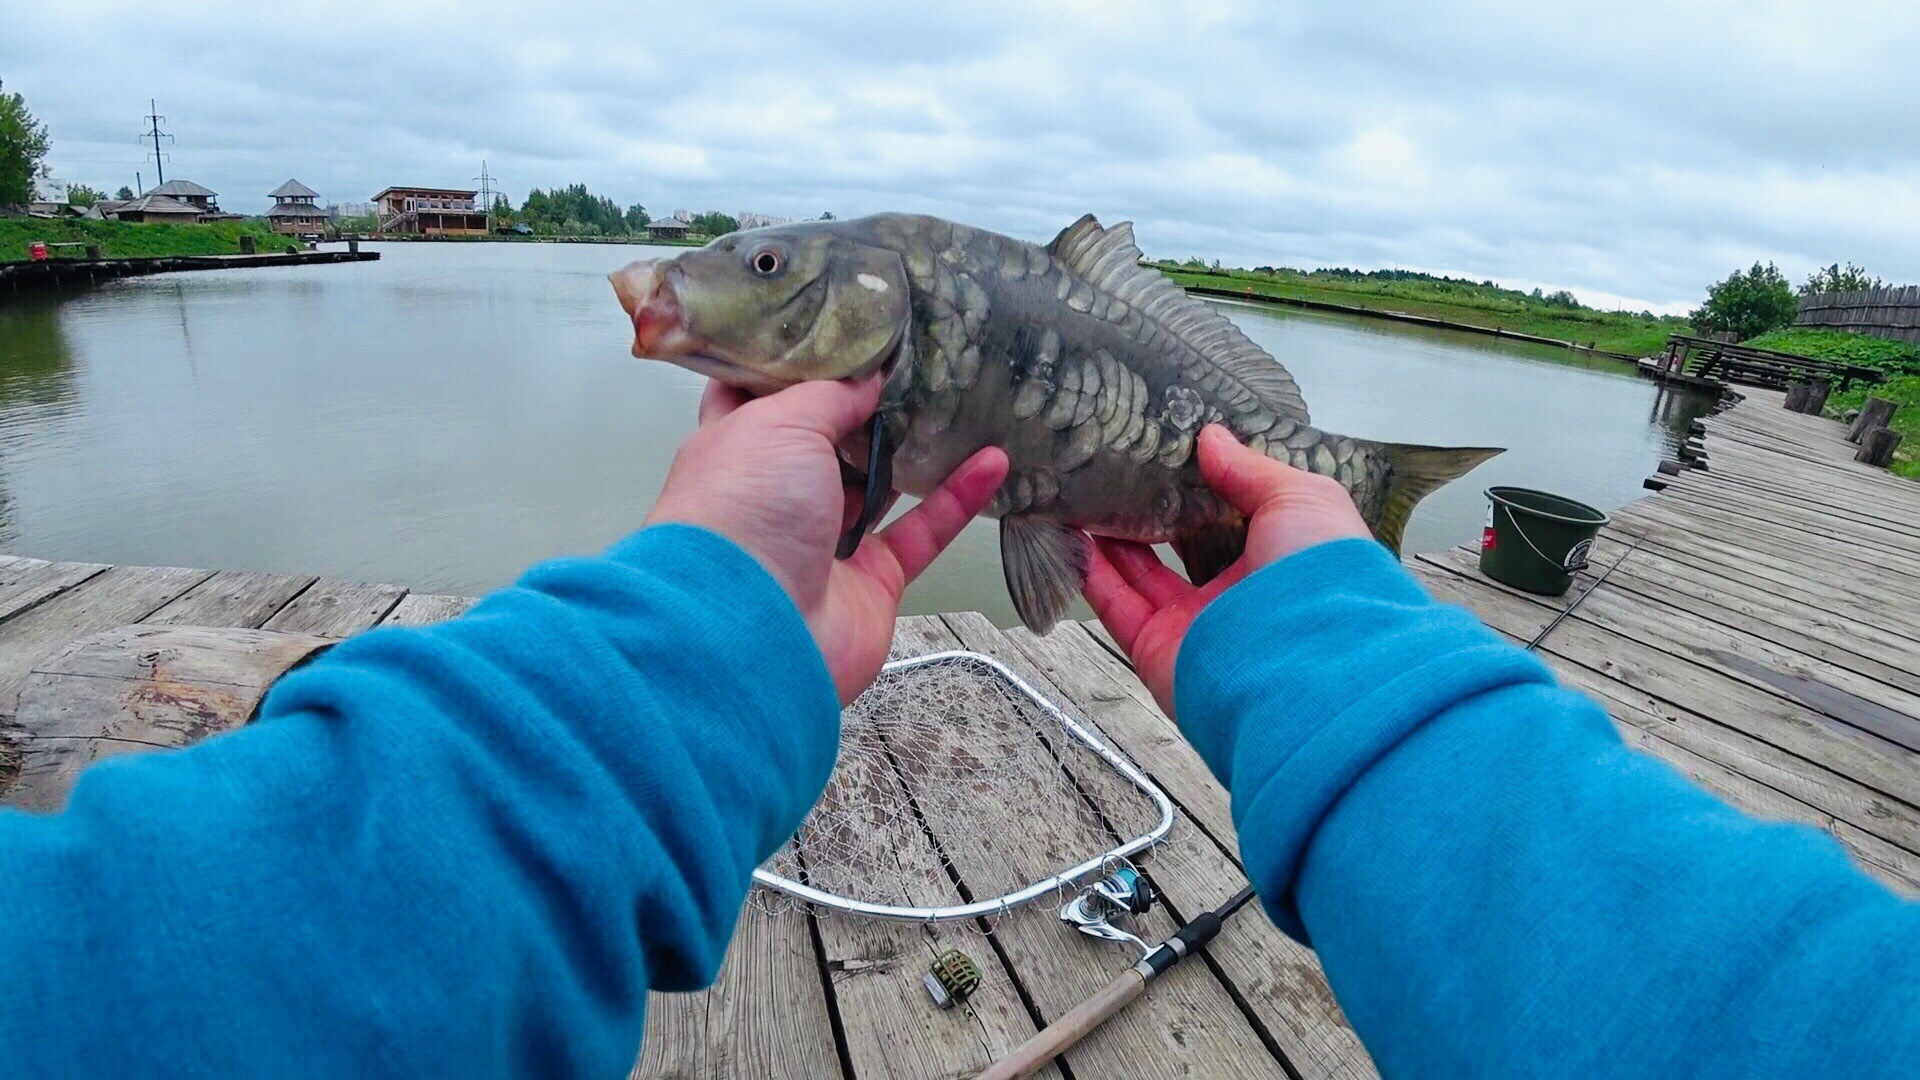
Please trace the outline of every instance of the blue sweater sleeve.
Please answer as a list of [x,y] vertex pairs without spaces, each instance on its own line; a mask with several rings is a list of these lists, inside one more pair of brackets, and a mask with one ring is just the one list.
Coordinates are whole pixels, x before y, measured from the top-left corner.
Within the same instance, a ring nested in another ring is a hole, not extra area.
[[1558,686],[1537,659],[1503,642],[1463,609],[1435,603],[1377,544],[1356,539],[1314,547],[1262,570],[1214,602],[1192,626],[1176,664],[1176,708],[1182,727],[1230,792],[1245,867],[1275,922],[1315,946],[1342,1007],[1387,1075],[1909,1075],[1920,1055],[1920,906],[1902,901],[1857,870],[1832,838],[1814,828],[1755,820],[1705,793],[1661,761],[1627,749],[1595,703]]
[[382,629],[345,642],[278,683],[249,727],[180,752],[111,759],[84,773],[59,816],[0,811],[0,1058],[11,1075],[190,1073],[220,1075],[625,1075],[640,1043],[646,991],[695,989],[714,978],[755,866],[791,833],[824,785],[836,754],[839,712],[834,688],[804,623],[780,587],[746,553],[709,532],[667,525],[640,532],[601,558],[548,562],[455,621],[424,629]]

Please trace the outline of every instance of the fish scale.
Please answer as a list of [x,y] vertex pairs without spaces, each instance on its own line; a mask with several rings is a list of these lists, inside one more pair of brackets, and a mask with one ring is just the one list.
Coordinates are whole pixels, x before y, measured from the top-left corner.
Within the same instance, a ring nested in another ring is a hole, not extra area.
[[[1128,223],[1108,229],[1086,216],[1044,246],[932,217],[885,214],[852,221],[816,222],[737,233],[664,262],[636,264],[613,276],[636,327],[635,355],[656,355],[760,391],[806,378],[839,378],[890,366],[878,414],[866,439],[845,449],[850,465],[863,467],[871,446],[879,449],[867,504],[884,502],[885,486],[924,496],[977,449],[994,444],[1008,452],[1010,475],[986,511],[1001,519],[1003,559],[1016,609],[1029,627],[1043,633],[1062,615],[1083,580],[1089,533],[1174,545],[1197,583],[1218,574],[1244,548],[1245,520],[1204,484],[1194,452],[1198,431],[1216,421],[1263,454],[1339,480],[1379,539],[1396,549],[1408,515],[1421,497],[1499,451],[1408,446],[1337,435],[1316,429],[1292,375],[1213,307],[1194,299],[1142,262]],[[799,299],[825,286],[817,317],[798,346],[769,332]],[[665,343],[642,339],[643,328],[667,327]],[[776,270],[759,273],[754,259],[769,252]],[[872,515],[863,512],[848,540],[855,542]]]

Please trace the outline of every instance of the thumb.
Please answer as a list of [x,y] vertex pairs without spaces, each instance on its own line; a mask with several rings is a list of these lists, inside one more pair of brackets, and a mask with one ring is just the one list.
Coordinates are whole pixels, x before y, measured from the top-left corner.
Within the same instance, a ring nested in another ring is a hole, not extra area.
[[1298,485],[1303,472],[1243,445],[1222,425],[1210,424],[1200,433],[1198,454],[1202,476],[1211,488],[1242,514],[1251,517],[1260,509]]
[[837,444],[871,417],[878,403],[882,382],[877,376],[853,382],[841,380],[812,380],[802,382],[757,400],[751,405],[769,421],[816,433]]

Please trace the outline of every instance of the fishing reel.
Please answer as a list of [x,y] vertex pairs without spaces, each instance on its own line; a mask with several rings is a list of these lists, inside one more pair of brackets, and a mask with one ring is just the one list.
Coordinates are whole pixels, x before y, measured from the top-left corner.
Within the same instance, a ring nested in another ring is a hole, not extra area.
[[1153,949],[1145,940],[1113,921],[1143,914],[1150,910],[1158,898],[1151,884],[1131,862],[1121,860],[1121,865],[1086,887],[1060,910],[1059,918],[1085,935],[1103,940],[1132,943],[1145,955]]

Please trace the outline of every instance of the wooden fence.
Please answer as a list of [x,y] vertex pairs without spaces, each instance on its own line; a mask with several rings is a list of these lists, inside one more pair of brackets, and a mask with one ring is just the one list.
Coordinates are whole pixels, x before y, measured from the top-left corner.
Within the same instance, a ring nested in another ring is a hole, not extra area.
[[1898,286],[1875,289],[1818,293],[1800,298],[1794,325],[1827,327],[1909,342],[1920,342],[1920,286]]

